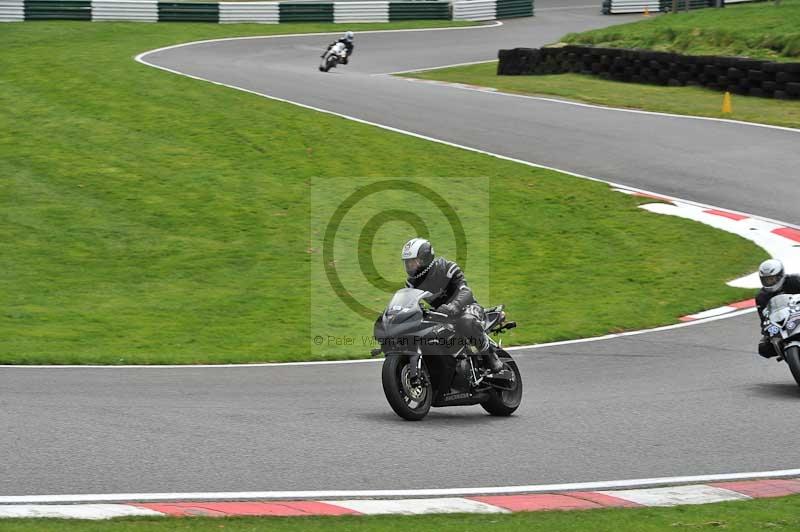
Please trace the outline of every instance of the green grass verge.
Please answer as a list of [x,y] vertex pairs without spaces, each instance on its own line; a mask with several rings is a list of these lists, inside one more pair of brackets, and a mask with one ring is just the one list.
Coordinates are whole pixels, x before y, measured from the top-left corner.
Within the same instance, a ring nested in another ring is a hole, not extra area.
[[[3,308],[0,314],[0,363],[214,363],[363,357],[366,350],[357,346],[312,353],[309,321],[311,264],[319,251],[311,248],[309,187],[313,179],[341,176],[395,176],[451,178],[468,188],[471,175],[491,182],[491,297],[480,291],[480,300],[505,303],[522,326],[509,338],[514,344],[556,340],[670,323],[678,316],[753,295],[749,291],[730,288],[722,282],[753,270],[765,253],[745,240],[688,221],[651,214],[637,208],[639,199],[612,192],[604,185],[416,139],[153,69],[132,61],[134,54],[175,43],[226,36],[341,29],[333,24],[230,25],[44,22],[5,25],[0,35],[0,267]],[[397,247],[413,230],[397,223],[376,238],[376,268],[393,282],[403,285]],[[371,321],[343,313],[338,332],[370,335]]]
[[515,76],[497,76],[497,62],[479,64],[407,74],[405,76],[418,78],[476,85],[495,88],[502,91],[523,94],[550,96],[607,106],[695,116],[713,117],[800,128],[800,101],[792,101],[733,95],[733,112],[723,114],[721,110],[723,94],[717,91],[696,87],[671,87],[610,81],[591,76],[574,74]]
[[0,520],[0,527],[5,532],[84,532],[105,531],[116,532],[173,531],[209,532],[280,531],[373,532],[420,529],[441,532],[529,532],[533,531],[554,532],[636,532],[716,530],[736,532],[772,530],[798,530],[800,526],[800,496],[666,508],[608,509],[581,511],[559,511],[482,515],[369,516],[327,517],[251,518],[125,518],[102,522],[44,519],[22,519]]
[[732,5],[722,9],[703,9],[687,13],[667,14],[636,22],[566,36],[563,40],[570,43],[612,47],[643,48],[697,55],[721,55],[744,56],[782,61],[797,61],[800,56],[800,0],[784,0],[780,6],[775,6],[772,1],[750,4]]

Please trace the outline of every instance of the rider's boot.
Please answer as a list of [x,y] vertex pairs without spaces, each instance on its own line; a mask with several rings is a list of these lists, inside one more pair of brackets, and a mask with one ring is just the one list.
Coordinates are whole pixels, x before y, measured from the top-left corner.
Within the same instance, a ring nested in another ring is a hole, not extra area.
[[504,367],[502,362],[499,358],[494,348],[495,346],[489,337],[484,337],[484,345],[481,351],[484,361],[491,374],[495,374],[501,372]]

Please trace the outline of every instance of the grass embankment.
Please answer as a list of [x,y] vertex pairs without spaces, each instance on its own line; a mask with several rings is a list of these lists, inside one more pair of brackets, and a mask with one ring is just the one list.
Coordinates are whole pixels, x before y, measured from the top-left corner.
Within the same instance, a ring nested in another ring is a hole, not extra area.
[[[606,47],[642,48],[691,54],[718,55],[739,55],[773,60],[800,61],[800,0],[785,0],[778,8],[771,2],[727,7],[723,9],[707,9],[684,13],[663,15],[631,23],[566,36],[563,40],[575,44],[587,44]],[[733,96],[733,113],[721,113],[722,94],[708,89],[693,87],[665,87],[603,80],[597,77],[572,74],[533,76],[496,76],[496,62],[416,73],[410,77],[479,85],[515,93],[553,96],[601,105],[696,116],[715,117],[800,128],[800,101],[784,101],[745,96]]]
[[800,61],[800,0],[783,0],[780,6],[775,6],[772,1],[750,4],[732,5],[722,9],[709,8],[685,13],[667,14],[632,23],[579,33],[569,34],[562,40],[569,43],[622,48],[641,48],[695,55],[709,55],[742,56],[780,61]]
[[[225,26],[192,24],[82,23],[46,22],[6,25],[0,35],[0,235],[0,291],[4,305],[0,317],[0,363],[203,363],[300,360],[316,357],[363,357],[367,350],[359,346],[312,353],[310,316],[312,264],[320,251],[311,246],[309,197],[315,179],[339,176],[395,176],[459,178],[469,188],[471,175],[491,179],[491,298],[481,291],[481,301],[504,302],[522,325],[509,339],[516,343],[554,340],[674,322],[677,316],[752,295],[723,285],[724,281],[752,270],[765,254],[745,240],[688,221],[650,214],[637,208],[638,199],[609,191],[605,186],[424,141],[153,69],[132,61],[134,54],[175,43],[226,36],[341,29],[334,25]],[[403,281],[397,247],[415,230],[400,222],[385,226],[375,240],[374,256],[376,269],[399,287]],[[370,335],[372,321],[331,306],[331,315],[342,316],[338,334]],[[485,204],[488,198],[470,199],[466,213]],[[386,294],[367,288],[375,300],[386,301]],[[315,69],[317,57],[310,51],[309,70]]]
[[128,518],[102,522],[43,519],[26,519],[0,520],[3,532],[100,532],[182,531],[197,532],[235,532],[268,531],[283,532],[306,531],[390,532],[409,529],[435,530],[439,532],[529,532],[533,531],[552,532],[635,532],[721,530],[733,532],[798,530],[800,526],[800,496],[667,508],[611,509],[576,511],[560,511],[481,515],[368,516],[308,518],[304,517],[272,518]]

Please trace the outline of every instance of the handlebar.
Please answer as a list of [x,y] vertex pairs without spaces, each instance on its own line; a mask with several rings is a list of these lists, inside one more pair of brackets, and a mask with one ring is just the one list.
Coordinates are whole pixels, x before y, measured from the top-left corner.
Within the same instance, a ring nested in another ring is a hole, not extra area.
[[430,321],[441,323],[446,323],[450,322],[450,317],[446,314],[438,312],[431,310],[425,311],[425,317]]

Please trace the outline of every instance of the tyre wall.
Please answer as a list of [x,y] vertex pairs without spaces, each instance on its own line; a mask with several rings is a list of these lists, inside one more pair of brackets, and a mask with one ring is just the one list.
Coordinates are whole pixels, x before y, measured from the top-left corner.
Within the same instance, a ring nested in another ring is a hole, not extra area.
[[663,52],[567,45],[569,46],[536,49],[520,48],[499,51],[498,75],[535,75],[569,73],[577,73],[598,76],[604,79],[626,82],[678,86],[694,85],[738,94],[783,99],[800,99],[800,63],[783,63],[734,57],[694,56]]

